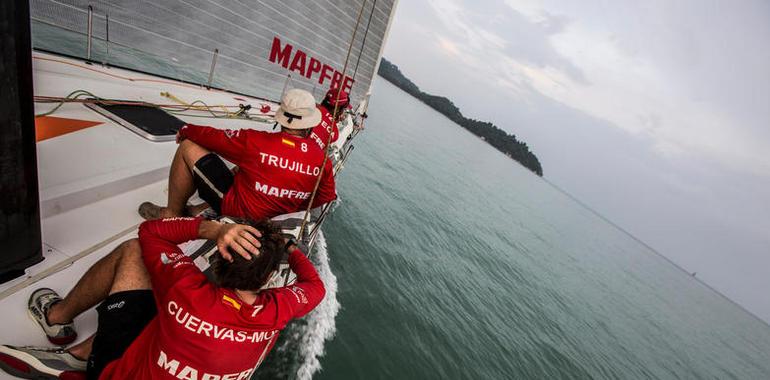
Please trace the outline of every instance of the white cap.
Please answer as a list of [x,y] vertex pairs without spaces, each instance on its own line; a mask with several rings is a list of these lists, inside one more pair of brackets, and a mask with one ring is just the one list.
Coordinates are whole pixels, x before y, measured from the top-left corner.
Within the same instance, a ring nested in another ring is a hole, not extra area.
[[310,92],[300,89],[291,89],[286,92],[282,99],[281,104],[276,113],[275,117],[276,121],[284,127],[290,129],[307,129],[312,128],[319,124],[321,120],[321,114],[316,105],[315,100]]

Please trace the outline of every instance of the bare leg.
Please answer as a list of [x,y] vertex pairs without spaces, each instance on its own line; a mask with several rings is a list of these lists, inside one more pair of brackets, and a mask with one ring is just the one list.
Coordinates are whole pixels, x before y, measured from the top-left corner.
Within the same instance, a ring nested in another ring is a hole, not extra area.
[[132,239],[121,244],[109,254],[101,259],[90,268],[61,302],[56,303],[49,308],[47,316],[49,323],[56,324],[68,323],[78,315],[94,306],[105,299],[108,295],[118,291],[134,289],[151,289],[149,277],[141,259],[141,248],[137,239]]
[[184,140],[180,144],[173,159],[170,170],[169,181],[169,187],[167,207],[163,208],[160,213],[161,218],[170,217],[184,216],[186,203],[195,191],[192,172],[195,163],[201,158],[210,152],[200,146],[189,140]]
[[118,264],[114,280],[109,291],[109,295],[120,292],[134,290],[151,290],[152,288],[149,274],[142,259],[141,250],[138,239],[132,239],[127,242],[131,246],[123,254]]
[[203,202],[203,203],[196,205],[191,205],[186,208],[187,215],[191,216],[195,216],[210,207],[207,202]]
[[[90,268],[64,300],[52,306],[48,315],[49,321],[53,322],[51,317],[69,316],[68,322],[77,315],[105,299],[107,295],[119,292],[132,290],[151,289],[151,281],[141,257],[141,248],[136,238],[123,243],[105,257]],[[75,357],[86,360],[91,352],[94,337],[93,335],[82,342],[69,348],[68,351]]]
[[91,336],[82,342],[75,345],[67,349],[68,352],[75,357],[82,360],[87,360],[91,352],[94,338],[95,335],[91,335]]

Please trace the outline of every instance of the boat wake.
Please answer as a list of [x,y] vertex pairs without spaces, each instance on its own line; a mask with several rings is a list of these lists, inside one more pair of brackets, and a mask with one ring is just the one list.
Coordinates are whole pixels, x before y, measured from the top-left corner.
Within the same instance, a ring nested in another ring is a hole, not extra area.
[[322,230],[317,237],[311,259],[324,283],[326,290],[326,295],[322,302],[310,313],[306,317],[291,324],[283,331],[281,340],[265,362],[267,368],[260,368],[254,378],[290,378],[303,380],[311,379],[314,374],[321,369],[320,359],[323,355],[325,342],[334,337],[336,330],[336,317],[340,309],[340,305],[337,299],[337,278],[331,271],[325,238]]
[[312,260],[326,288],[326,295],[323,301],[306,318],[306,323],[303,327],[299,339],[299,354],[301,363],[296,373],[297,378],[302,380],[311,378],[314,373],[321,369],[319,358],[323,355],[325,341],[333,338],[336,332],[336,317],[340,309],[340,305],[337,299],[337,278],[331,271],[326,243],[323,232],[319,232],[315,246],[315,252]]

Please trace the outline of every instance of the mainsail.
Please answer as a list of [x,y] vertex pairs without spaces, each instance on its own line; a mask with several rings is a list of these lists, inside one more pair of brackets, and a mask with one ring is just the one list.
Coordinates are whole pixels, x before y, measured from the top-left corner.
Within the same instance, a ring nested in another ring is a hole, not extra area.
[[[31,0],[31,10],[33,45],[35,49],[73,56],[112,65],[271,100],[278,100],[286,88],[302,88],[313,92],[317,99],[334,84],[352,90],[351,97],[355,105],[366,97],[377,68],[396,0],[315,0],[255,1],[169,0],[160,2],[140,0]],[[342,73],[350,46],[351,50],[347,71]],[[87,51],[89,30],[91,35],[91,51]],[[47,33],[49,28],[56,28],[56,33]]]

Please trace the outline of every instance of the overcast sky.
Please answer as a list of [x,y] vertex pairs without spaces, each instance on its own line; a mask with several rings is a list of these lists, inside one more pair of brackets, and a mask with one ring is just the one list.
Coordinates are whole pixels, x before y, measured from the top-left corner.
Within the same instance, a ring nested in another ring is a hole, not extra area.
[[384,55],[425,91],[450,97],[467,116],[493,122],[527,142],[542,162],[546,178],[572,194],[661,253],[766,321],[770,319],[770,1],[654,1],[484,0],[400,0]]

